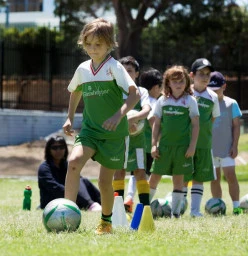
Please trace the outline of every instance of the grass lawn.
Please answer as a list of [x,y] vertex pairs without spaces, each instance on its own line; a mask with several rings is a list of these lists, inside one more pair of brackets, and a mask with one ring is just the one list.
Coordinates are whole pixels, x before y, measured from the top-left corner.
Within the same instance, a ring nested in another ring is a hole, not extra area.
[[[94,234],[94,229],[100,218],[100,213],[82,212],[82,221],[80,227],[76,232],[70,233],[47,233],[42,223],[42,210],[36,210],[36,207],[39,203],[39,191],[37,185],[37,181],[30,181],[14,179],[0,179],[0,189],[0,254],[5,256],[12,255],[94,255],[157,255],[247,255],[248,251],[248,215],[236,216],[232,216],[232,203],[229,197],[226,181],[222,181],[223,191],[223,198],[227,206],[227,215],[222,217],[214,217],[205,215],[204,218],[193,219],[189,217],[189,208],[181,219],[168,219],[162,218],[155,220],[156,232],[135,232],[128,229],[118,228],[114,229],[114,234],[110,235],[98,236]],[[22,211],[23,192],[24,188],[27,184],[31,184],[33,192],[31,211]],[[171,191],[172,185],[170,179],[164,179],[159,185],[156,197],[162,197]],[[205,183],[205,190],[202,205],[202,212],[204,212],[204,207],[205,203],[210,197],[210,189],[209,183]],[[241,196],[248,193],[248,182],[240,182]]]

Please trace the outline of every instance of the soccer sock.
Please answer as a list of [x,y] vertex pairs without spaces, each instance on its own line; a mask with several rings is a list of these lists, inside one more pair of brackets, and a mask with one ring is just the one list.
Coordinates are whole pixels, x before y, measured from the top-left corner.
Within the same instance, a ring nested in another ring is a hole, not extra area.
[[174,190],[172,194],[172,207],[171,211],[172,215],[176,215],[179,216],[181,211],[181,204],[184,197],[184,192],[179,190]]
[[150,202],[151,202],[157,190],[158,189],[154,188],[156,189],[150,188],[150,193],[149,198]]
[[233,208],[238,208],[240,206],[240,202],[238,201],[233,201]]
[[136,192],[136,179],[134,175],[132,175],[132,177],[131,175],[129,179],[128,188],[127,197],[133,200],[134,196]]
[[113,223],[112,222],[112,218],[111,220],[112,214],[110,215],[106,215],[102,214],[101,219],[107,222]]
[[125,181],[123,180],[113,180],[112,184],[114,192],[118,192],[118,195],[123,197],[123,201],[124,199],[124,195]]
[[200,206],[203,194],[203,189],[204,191],[203,185],[197,184],[193,184],[191,190],[191,213],[200,213]]
[[137,187],[140,203],[142,203],[144,205],[150,205],[149,195],[150,191],[149,184],[147,180],[140,180],[138,181],[137,182]]
[[187,198],[188,188],[189,187],[183,187],[183,190],[184,198]]

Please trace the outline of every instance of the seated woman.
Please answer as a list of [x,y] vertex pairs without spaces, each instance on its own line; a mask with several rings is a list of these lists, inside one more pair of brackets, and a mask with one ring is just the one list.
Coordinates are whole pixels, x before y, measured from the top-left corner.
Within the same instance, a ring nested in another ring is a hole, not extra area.
[[[45,161],[39,166],[38,173],[38,184],[40,191],[40,208],[44,209],[47,204],[51,201],[58,198],[64,198],[65,181],[67,170],[67,164],[68,148],[65,139],[61,136],[57,136],[55,137],[51,137],[47,142],[45,148]],[[101,211],[100,191],[87,179],[81,176],[79,190],[76,202],[79,208],[90,211]]]

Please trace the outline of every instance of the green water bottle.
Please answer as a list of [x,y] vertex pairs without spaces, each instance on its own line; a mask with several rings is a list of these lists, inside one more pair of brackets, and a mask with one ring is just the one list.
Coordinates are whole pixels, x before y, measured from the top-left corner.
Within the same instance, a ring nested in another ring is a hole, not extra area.
[[31,208],[31,202],[32,190],[30,186],[28,184],[25,188],[24,193],[23,206],[23,210],[30,210]]

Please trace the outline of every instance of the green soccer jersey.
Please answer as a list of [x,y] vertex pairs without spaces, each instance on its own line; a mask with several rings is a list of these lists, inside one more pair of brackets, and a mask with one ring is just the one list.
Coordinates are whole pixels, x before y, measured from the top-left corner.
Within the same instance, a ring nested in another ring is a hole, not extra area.
[[102,126],[103,123],[112,116],[120,109],[124,102],[123,98],[123,94],[128,94],[129,86],[136,86],[134,82],[125,69],[120,63],[110,56],[104,60],[95,71],[92,65],[92,60],[85,61],[79,65],[68,87],[69,92],[78,91],[82,91],[82,95],[84,102],[84,107],[82,125],[80,133],[98,139],[114,139],[123,137],[128,135],[128,125],[126,116],[123,118],[115,131],[107,131]]
[[200,114],[199,123],[200,126],[198,139],[196,148],[207,149],[211,149],[212,145],[212,124],[213,126],[212,118],[217,118],[220,114],[220,112],[218,98],[217,94],[211,90],[207,88],[207,89],[201,92],[194,91],[194,94],[197,100],[199,110]]
[[188,146],[190,142],[191,134],[191,118],[199,115],[199,113],[196,100],[193,96],[189,95],[185,95],[177,99],[171,96],[169,97],[161,96],[158,100],[154,110],[153,114],[161,119],[161,126],[160,128],[161,136],[159,144],[159,148],[162,148],[164,146]]

